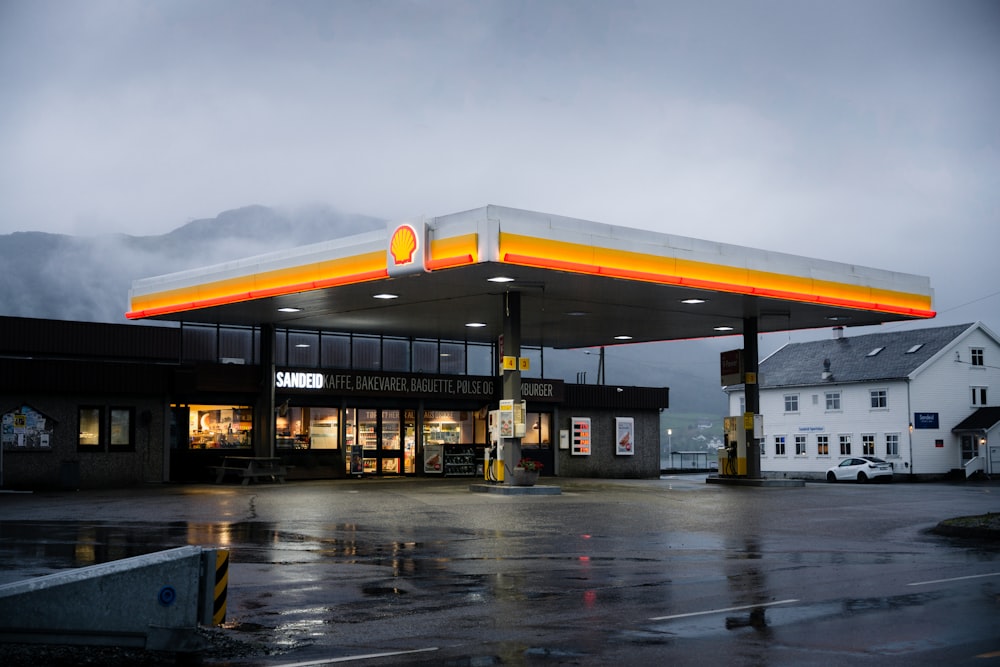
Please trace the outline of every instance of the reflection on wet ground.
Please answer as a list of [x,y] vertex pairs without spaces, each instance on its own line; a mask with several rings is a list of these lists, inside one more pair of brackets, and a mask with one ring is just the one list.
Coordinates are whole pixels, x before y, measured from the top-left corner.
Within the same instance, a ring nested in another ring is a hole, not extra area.
[[[332,488],[306,485],[216,492],[215,504],[183,505],[183,492],[163,494],[175,517],[225,518],[221,521],[48,521],[0,520],[0,583],[186,545],[225,547],[231,551],[230,610],[224,632],[263,650],[228,666],[250,667],[398,651],[397,657],[380,657],[377,664],[442,665],[571,665],[695,663],[720,655],[729,664],[940,664],[937,647],[967,646],[992,631],[1000,582],[997,550],[928,538],[919,527],[937,515],[942,500],[964,507],[968,497],[906,487],[850,488],[820,486],[793,493],[732,493],[712,487],[696,500],[690,488],[678,495],[661,482],[618,487],[603,482],[598,493],[572,491],[546,501],[473,497],[444,485],[416,489],[400,484]],[[877,540],[858,532],[853,513],[827,514],[834,505],[888,508],[873,520],[890,529]],[[163,512],[159,497],[130,513],[115,508],[116,516],[142,518]],[[954,574],[981,576],[955,585],[934,583]],[[74,516],[56,508],[49,517]]]
[[11,580],[10,575],[23,578],[45,574],[61,569],[82,567],[145,554],[189,544],[186,538],[188,526],[184,523],[161,525],[144,523],[138,524],[98,524],[74,521],[40,522],[0,521],[0,570],[3,583]]
[[[223,523],[175,522],[167,523],[100,523],[73,521],[36,522],[0,521],[0,571],[11,573],[20,572],[20,579],[62,569],[83,567],[186,545],[212,546],[230,549],[236,561],[243,563],[270,563],[323,558],[343,563],[363,563],[390,567],[394,576],[417,573],[418,561],[413,557],[422,544],[412,540],[377,541],[376,536],[352,524],[326,525],[313,528],[311,534],[282,529],[273,524],[258,522]],[[435,568],[434,562],[421,561],[424,567]]]

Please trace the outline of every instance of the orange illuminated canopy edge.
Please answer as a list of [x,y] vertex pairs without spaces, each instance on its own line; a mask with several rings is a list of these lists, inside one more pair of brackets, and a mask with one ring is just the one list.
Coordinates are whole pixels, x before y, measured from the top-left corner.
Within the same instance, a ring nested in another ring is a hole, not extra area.
[[[490,297],[497,289],[481,285],[500,268],[518,282],[511,286],[534,298],[533,287],[542,284],[549,311],[577,312],[581,302],[592,303],[591,320],[574,320],[573,327],[531,325],[557,347],[577,347],[607,340],[610,334],[603,322],[624,322],[631,313],[648,313],[630,324],[645,341],[698,337],[715,318],[745,317],[748,312],[782,313],[789,329],[822,328],[838,311],[856,325],[933,317],[931,289],[925,277],[652,232],[491,205],[413,224],[423,235],[422,270],[425,277],[413,282],[392,270],[391,237],[399,225],[388,225],[385,235],[373,232],[204,268],[133,281],[128,319],[150,318],[246,324],[270,321],[295,322],[296,326],[364,332],[387,331],[394,335],[449,336],[457,325],[455,304],[462,303],[462,315],[478,310],[478,321],[490,321]],[[711,307],[679,311],[670,306],[671,293],[713,300]],[[380,283],[379,290],[405,293],[398,302],[371,304],[368,283]],[[279,305],[303,307],[295,315],[271,314]],[[606,291],[593,279],[610,278]],[[766,330],[781,330],[773,317]],[[672,291],[649,291],[656,284]],[[483,331],[483,340],[496,333]]]
[[[733,267],[673,258],[662,258],[646,254],[623,251],[605,253],[605,257],[619,261],[603,263],[587,262],[588,258],[596,259],[597,252],[587,246],[549,240],[537,241],[530,237],[505,234],[503,246],[522,251],[512,252],[502,251],[502,262],[510,264],[698,289],[838,307],[896,314],[920,318],[933,318],[937,313],[930,308],[929,296],[829,281],[811,279],[765,271]],[[666,272],[655,270],[656,265],[674,266],[675,272]],[[744,277],[743,281],[725,280],[734,277]],[[639,271],[635,266],[650,267]]]

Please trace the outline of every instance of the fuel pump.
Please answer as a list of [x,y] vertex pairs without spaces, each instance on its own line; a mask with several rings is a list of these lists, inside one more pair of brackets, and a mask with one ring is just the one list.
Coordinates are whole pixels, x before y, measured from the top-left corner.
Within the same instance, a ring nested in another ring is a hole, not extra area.
[[503,439],[501,435],[501,410],[491,410],[488,414],[488,422],[489,442],[484,454],[484,480],[491,482],[504,482],[504,462]]
[[[741,477],[747,476],[747,454],[746,427],[751,417],[748,413],[742,416],[730,416],[724,417],[724,430],[725,444],[724,448],[718,450],[720,476]],[[762,437],[763,427],[763,417],[759,414],[753,414],[753,437],[758,439]]]
[[743,425],[743,417],[733,416],[726,416],[724,420],[724,430],[725,444],[724,448],[718,450],[718,466],[720,476],[729,477],[746,476],[746,432]]
[[484,476],[486,481],[499,482],[504,482],[505,456],[509,453],[516,458],[517,442],[504,442],[523,437],[526,431],[526,401],[520,401],[516,402],[511,399],[500,400],[500,410],[490,410],[488,417],[489,436],[490,442],[484,454]]

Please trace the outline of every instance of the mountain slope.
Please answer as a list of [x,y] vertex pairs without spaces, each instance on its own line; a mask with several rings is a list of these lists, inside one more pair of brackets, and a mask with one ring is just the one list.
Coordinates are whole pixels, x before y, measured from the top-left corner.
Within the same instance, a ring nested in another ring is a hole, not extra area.
[[261,206],[252,206],[221,213],[216,218],[195,220],[164,235],[152,236],[134,236],[122,234],[81,237],[35,232],[21,232],[0,236],[4,259],[0,264],[0,312],[12,316],[103,322],[124,322],[128,304],[128,290],[132,280],[218,263],[349,235],[380,228],[385,222],[370,217],[344,214],[327,208],[314,208],[285,213]]

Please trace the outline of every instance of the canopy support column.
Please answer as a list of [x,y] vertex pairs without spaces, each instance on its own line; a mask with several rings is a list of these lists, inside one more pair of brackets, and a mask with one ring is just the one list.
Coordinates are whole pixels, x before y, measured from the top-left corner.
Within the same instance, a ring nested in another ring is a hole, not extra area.
[[749,479],[761,479],[760,445],[754,435],[753,418],[759,413],[760,403],[758,378],[759,364],[758,335],[759,325],[757,317],[746,317],[743,322],[745,409],[745,414],[752,416],[750,421],[744,424],[746,441],[746,474]]
[[255,428],[255,436],[253,440],[254,454],[258,456],[270,457],[275,456],[275,418],[276,414],[275,379],[276,366],[275,361],[275,347],[276,343],[275,326],[271,324],[263,324],[260,331],[261,338],[260,343],[261,357],[260,361],[261,373],[261,391],[259,392],[254,416]]
[[[507,291],[503,296],[503,343],[502,356],[520,357],[521,335],[521,304],[520,293],[515,291]],[[512,470],[521,459],[521,440],[518,436],[504,440],[504,482],[507,486],[513,484]],[[521,399],[521,373],[519,369],[519,365],[515,364],[515,368],[511,370],[504,370],[502,378],[502,398],[506,400],[513,400],[516,405]]]

